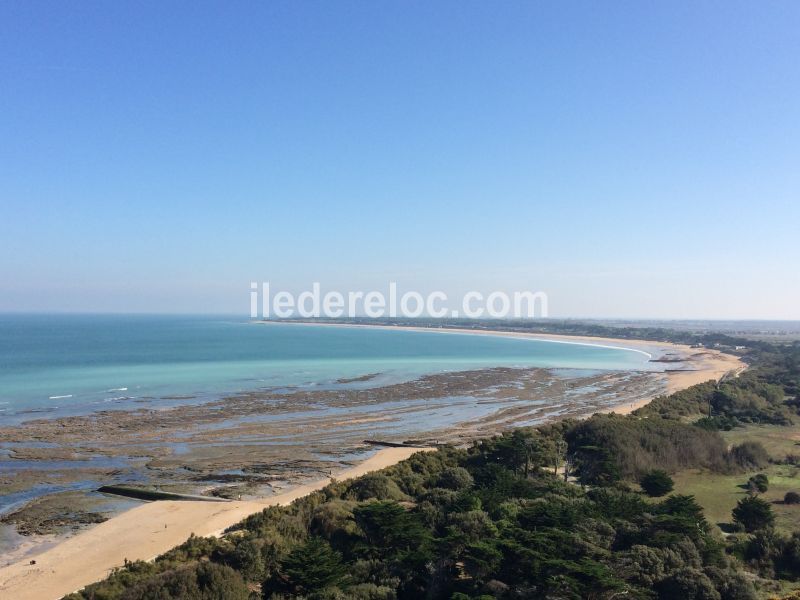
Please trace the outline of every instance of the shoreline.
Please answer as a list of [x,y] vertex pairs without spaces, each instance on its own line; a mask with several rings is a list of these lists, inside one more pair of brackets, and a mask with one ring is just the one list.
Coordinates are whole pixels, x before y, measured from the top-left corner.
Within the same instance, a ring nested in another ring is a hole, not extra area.
[[513,337],[527,339],[536,339],[541,341],[566,344],[588,346],[632,351],[642,353],[652,358],[652,354],[643,349],[657,347],[690,348],[686,346],[665,342],[623,339],[560,334],[530,333],[526,332],[484,329],[471,329],[456,327],[434,327],[354,323],[342,323],[307,321],[298,320],[276,321],[260,320],[252,324],[273,325],[300,325],[320,327],[340,327],[370,329],[378,329],[450,334],[484,335],[494,337]]
[[[218,503],[183,501],[162,501],[147,503],[127,510],[102,523],[71,536],[39,553],[32,554],[0,569],[0,594],[21,599],[58,598],[105,577],[111,569],[122,565],[125,560],[148,560],[182,543],[193,533],[197,535],[217,535],[246,516],[273,505],[287,504],[327,485],[331,479],[326,478],[310,483],[300,484],[278,494],[253,500]],[[544,341],[600,346],[637,351],[653,356],[646,349],[660,352],[659,358],[669,354],[679,354],[683,364],[692,364],[693,370],[660,371],[668,378],[664,392],[668,394],[692,385],[741,371],[746,365],[737,357],[716,350],[662,342],[504,331],[417,327],[386,325],[292,322],[298,325],[400,329],[424,332],[482,335],[536,339]],[[351,478],[394,465],[422,448],[385,448],[364,461],[337,472],[337,478]],[[623,402],[594,411],[626,414],[648,403],[660,393],[631,402]],[[124,548],[118,548],[114,541],[125,539]]]
[[352,467],[337,472],[334,477],[324,478],[257,501],[235,501],[220,503],[197,501],[158,501],[141,504],[89,529],[83,531],[36,555],[34,564],[27,558],[0,569],[0,596],[22,600],[55,600],[84,587],[107,576],[113,568],[122,566],[125,561],[150,560],[184,542],[192,534],[199,536],[217,536],[246,517],[271,506],[286,505],[297,499],[324,488],[333,480],[347,480],[394,465],[415,453],[429,449],[418,447],[393,447],[379,450],[372,456]]
[[[514,331],[458,328],[454,327],[435,327],[346,323],[335,323],[304,321],[257,321],[256,324],[284,324],[326,327],[344,327],[374,329],[401,330],[444,334],[481,335],[496,337],[509,337],[558,343],[591,346],[632,351],[649,355],[653,361],[653,354],[646,349],[661,349],[664,355],[677,352],[684,353],[682,362],[690,362],[699,368],[688,370],[660,371],[668,376],[665,394],[671,394],[675,392],[712,379],[719,379],[730,373],[736,376],[748,367],[739,357],[711,348],[694,348],[687,345],[667,342],[559,334],[533,333]],[[627,414],[636,408],[628,409],[625,403],[620,403],[619,410],[606,411]],[[639,401],[637,408],[645,405],[653,398]],[[690,360],[699,355],[704,355],[702,359]]]

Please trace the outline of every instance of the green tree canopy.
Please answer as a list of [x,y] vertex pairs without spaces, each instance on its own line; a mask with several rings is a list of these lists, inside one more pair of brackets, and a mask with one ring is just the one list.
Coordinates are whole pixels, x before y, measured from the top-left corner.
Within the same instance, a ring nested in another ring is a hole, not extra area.
[[769,503],[757,497],[747,497],[740,500],[732,512],[734,522],[742,525],[747,532],[751,532],[772,527],[774,523],[774,514]]
[[654,497],[664,496],[673,490],[674,483],[670,476],[663,470],[655,469],[645,474],[640,480],[640,484],[645,493],[649,496]]

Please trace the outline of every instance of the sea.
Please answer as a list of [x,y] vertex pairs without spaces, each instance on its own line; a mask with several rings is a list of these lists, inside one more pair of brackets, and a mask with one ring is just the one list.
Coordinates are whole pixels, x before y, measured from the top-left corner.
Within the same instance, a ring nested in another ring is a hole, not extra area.
[[523,366],[599,370],[651,370],[650,355],[638,349],[450,332],[289,323],[264,323],[233,316],[119,315],[76,315],[0,314],[0,424],[12,424],[31,419],[82,414],[111,409],[119,410],[207,401],[242,392],[293,386],[324,387],[373,374],[369,381],[350,381],[351,386],[371,386],[409,380],[426,374],[500,366]]

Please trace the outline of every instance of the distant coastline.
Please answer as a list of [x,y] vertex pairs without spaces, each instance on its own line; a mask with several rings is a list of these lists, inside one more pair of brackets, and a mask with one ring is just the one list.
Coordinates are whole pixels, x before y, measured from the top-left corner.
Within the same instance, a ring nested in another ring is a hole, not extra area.
[[[665,371],[669,377],[668,393],[673,393],[699,383],[713,379],[718,379],[729,373],[735,375],[746,369],[747,365],[737,356],[713,349],[701,348],[694,348],[689,345],[670,342],[578,335],[527,332],[504,329],[469,329],[461,327],[390,324],[378,324],[347,322],[336,322],[305,320],[287,320],[279,321],[261,320],[253,323],[262,324],[289,324],[327,327],[349,327],[428,332],[447,334],[462,334],[529,339],[555,343],[570,344],[632,351],[641,353],[653,360],[654,352],[658,350],[664,354],[679,353],[687,357],[703,354],[703,360],[693,361],[693,370]],[[620,404],[621,412],[631,412],[625,408],[626,402]]]
[[[338,327],[351,327],[367,329],[380,329],[457,334],[482,335],[497,337],[514,337],[537,340],[547,342],[633,351],[641,353],[652,359],[653,353],[632,346],[651,347],[661,345],[672,345],[665,342],[642,342],[635,340],[626,340],[615,338],[608,338],[585,336],[576,336],[553,334],[519,332],[500,329],[470,329],[458,327],[429,327],[417,325],[399,325],[316,321],[306,320],[261,320],[254,323],[261,324],[287,324]],[[623,342],[628,345],[622,345],[617,342]]]

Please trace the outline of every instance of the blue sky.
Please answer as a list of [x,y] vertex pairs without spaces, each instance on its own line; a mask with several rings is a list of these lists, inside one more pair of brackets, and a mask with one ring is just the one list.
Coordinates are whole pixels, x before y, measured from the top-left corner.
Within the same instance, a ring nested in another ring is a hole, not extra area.
[[0,310],[64,311],[247,312],[250,280],[270,280],[276,288],[298,291],[316,281],[333,290],[384,288],[389,280],[420,290],[543,290],[550,295],[550,316],[800,318],[800,35],[800,4],[793,2],[571,2],[281,2],[266,3],[48,2],[0,2]]

